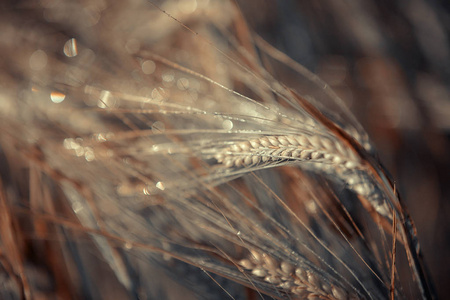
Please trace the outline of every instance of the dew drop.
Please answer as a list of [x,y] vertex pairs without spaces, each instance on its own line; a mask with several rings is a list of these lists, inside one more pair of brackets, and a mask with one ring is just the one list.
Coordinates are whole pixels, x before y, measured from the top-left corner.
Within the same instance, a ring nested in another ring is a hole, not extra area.
[[181,90],[186,90],[189,86],[189,80],[186,78],[183,77],[177,80],[177,88]]
[[148,187],[144,187],[143,190],[144,195],[151,195],[150,191],[149,191]]
[[195,0],[183,0],[185,1],[180,1],[178,9],[179,8],[183,13],[190,14],[188,13],[193,13],[197,8],[197,1]]
[[162,77],[163,81],[168,82],[172,82],[174,80],[174,76],[173,72],[168,72],[162,75]]
[[54,103],[60,103],[65,100],[66,95],[60,92],[54,91],[50,94],[51,101]]
[[68,57],[74,57],[78,55],[77,42],[75,38],[73,38],[66,41],[66,42],[63,49],[64,54]]
[[100,94],[100,98],[98,101],[97,106],[100,108],[109,108],[114,106],[114,97],[112,97],[112,95],[110,91],[106,90],[102,90]]
[[86,161],[88,161],[89,162],[94,160],[95,158],[94,152],[92,148],[88,147],[86,147],[85,150],[85,155],[84,153]]
[[162,75],[163,85],[166,87],[170,87],[174,84],[175,78],[174,72],[170,71],[168,72],[167,72]]
[[97,134],[94,138],[99,142],[106,142],[107,140],[106,136],[104,135],[106,134],[101,133]]
[[316,203],[312,200],[311,200],[307,202],[306,207],[309,213],[313,214],[317,213],[318,209],[318,207]]
[[75,151],[76,156],[80,157],[84,155],[85,153],[85,149],[83,147],[79,147],[74,149]]
[[148,75],[153,73],[155,71],[156,67],[155,63],[154,62],[150,60],[145,60],[147,61],[143,62],[141,67],[143,72],[143,73]]
[[100,100],[98,100],[97,105],[98,107],[103,109],[106,108],[106,107],[105,103]]
[[67,138],[65,139],[64,139],[63,143],[63,147],[66,149],[70,150],[72,149],[72,145],[71,147],[73,140],[72,138]]
[[72,208],[75,213],[78,213],[83,209],[83,205],[79,202],[77,201],[72,204]]
[[233,127],[233,122],[230,120],[224,120],[222,123],[222,125],[223,129],[227,130],[231,130]]
[[159,87],[160,88],[154,88],[152,91],[151,96],[153,100],[158,101],[164,101],[162,100],[166,99],[167,94],[165,90],[163,88]]
[[156,187],[161,190],[165,190],[165,187],[163,182],[160,181],[156,183]]

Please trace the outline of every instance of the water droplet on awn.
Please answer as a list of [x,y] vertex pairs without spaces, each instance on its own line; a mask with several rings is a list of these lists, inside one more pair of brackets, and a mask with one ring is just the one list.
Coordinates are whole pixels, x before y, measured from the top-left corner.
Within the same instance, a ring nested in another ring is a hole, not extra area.
[[54,103],[60,103],[65,100],[66,95],[60,92],[54,91],[50,94],[51,101]]
[[66,42],[63,49],[64,54],[68,57],[74,57],[78,55],[77,42],[75,38],[73,38],[66,41]]

